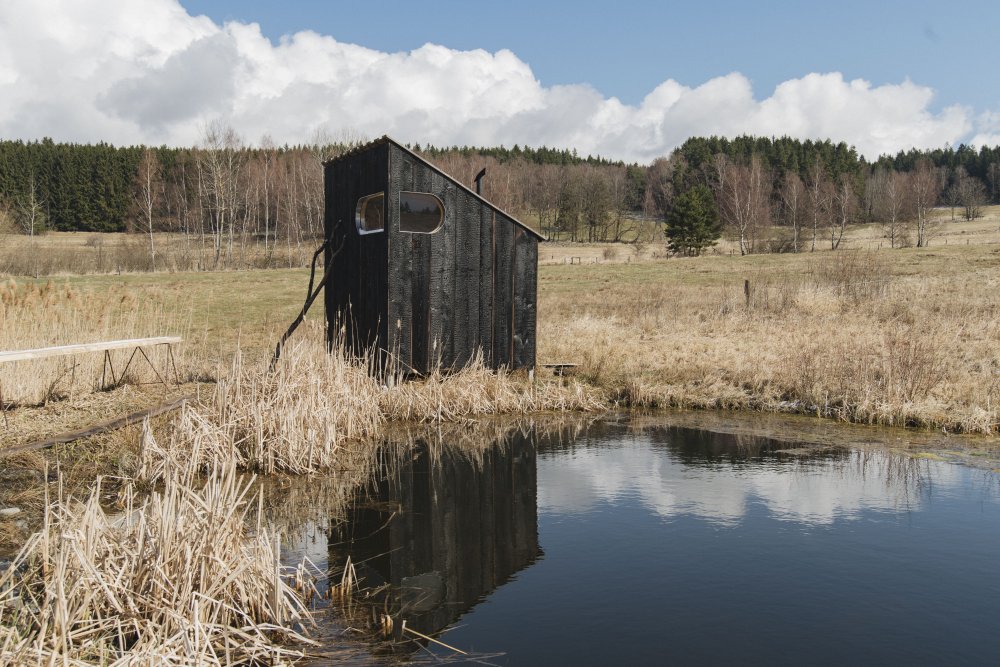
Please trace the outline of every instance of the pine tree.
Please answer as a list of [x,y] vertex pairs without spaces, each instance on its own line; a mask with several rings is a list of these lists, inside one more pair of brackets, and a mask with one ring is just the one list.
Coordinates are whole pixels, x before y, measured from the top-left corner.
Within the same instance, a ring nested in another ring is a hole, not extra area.
[[687,256],[697,256],[706,248],[714,244],[721,235],[721,226],[714,197],[710,189],[704,185],[697,185],[679,195],[667,215],[665,232],[669,249],[673,252]]

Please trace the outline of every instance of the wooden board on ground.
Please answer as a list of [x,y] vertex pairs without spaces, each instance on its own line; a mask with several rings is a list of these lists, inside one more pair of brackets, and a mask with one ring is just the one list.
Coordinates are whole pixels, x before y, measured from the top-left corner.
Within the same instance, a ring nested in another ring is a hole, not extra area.
[[121,417],[101,422],[82,429],[53,436],[37,441],[5,449],[0,449],[0,458],[10,455],[47,448],[59,444],[63,444],[107,432],[121,429],[131,425],[140,423],[145,419],[154,417],[183,407],[186,403],[196,400],[196,395],[191,394],[176,398],[148,409],[137,411]]
[[0,363],[37,359],[59,356],[66,356],[85,353],[106,351],[118,349],[167,344],[173,344],[182,342],[182,337],[152,337],[146,338],[131,339],[59,346],[9,351],[0,351]]

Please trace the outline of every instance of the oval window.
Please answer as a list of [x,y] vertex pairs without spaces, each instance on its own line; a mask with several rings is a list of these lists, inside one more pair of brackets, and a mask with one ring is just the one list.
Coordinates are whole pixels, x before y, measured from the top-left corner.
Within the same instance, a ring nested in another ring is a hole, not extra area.
[[439,198],[432,194],[419,192],[400,192],[400,231],[414,233],[433,233],[442,225],[444,217],[444,209],[443,204]]
[[359,233],[364,234],[383,231],[384,227],[384,193],[377,193],[360,198],[358,202],[356,212],[356,225]]

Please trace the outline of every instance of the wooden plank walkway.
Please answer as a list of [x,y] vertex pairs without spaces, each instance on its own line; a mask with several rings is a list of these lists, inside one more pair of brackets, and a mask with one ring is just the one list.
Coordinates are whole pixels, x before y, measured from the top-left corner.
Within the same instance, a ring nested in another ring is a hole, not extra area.
[[5,449],[0,449],[0,459],[6,456],[48,448],[58,444],[63,444],[86,438],[103,433],[124,428],[128,426],[142,423],[143,419],[152,418],[181,408],[188,403],[197,400],[195,393],[176,398],[172,400],[147,409],[137,411],[121,417],[104,421],[81,429],[53,436],[34,442]]

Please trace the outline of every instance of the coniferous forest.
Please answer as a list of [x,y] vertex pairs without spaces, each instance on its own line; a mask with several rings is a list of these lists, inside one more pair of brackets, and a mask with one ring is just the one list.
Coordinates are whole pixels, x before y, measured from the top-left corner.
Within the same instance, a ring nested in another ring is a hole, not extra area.
[[[954,215],[973,220],[987,204],[1000,202],[1000,147],[911,150],[868,162],[846,143],[743,136],[735,138],[690,138],[674,152],[647,165],[630,164],[548,147],[412,147],[455,177],[471,184],[474,174],[486,166],[485,196],[556,240],[629,242],[638,240],[650,222],[679,221],[676,205],[691,206],[690,190],[712,193],[712,230],[701,230],[699,238],[726,232],[738,241],[742,253],[809,250],[820,246],[836,248],[849,224],[881,222],[890,245],[925,245],[929,239],[928,211],[935,206],[952,206]],[[214,265],[226,264],[234,245],[253,237],[258,244],[311,245],[321,235],[323,207],[322,162],[351,147],[345,143],[287,146],[247,146],[232,129],[216,127],[209,130],[198,148],[180,148],[56,143],[52,141],[0,141],[0,224],[8,230],[37,235],[47,230],[95,232],[170,232],[198,236],[215,247]],[[700,240],[697,250],[683,244],[685,255],[709,246]]]

